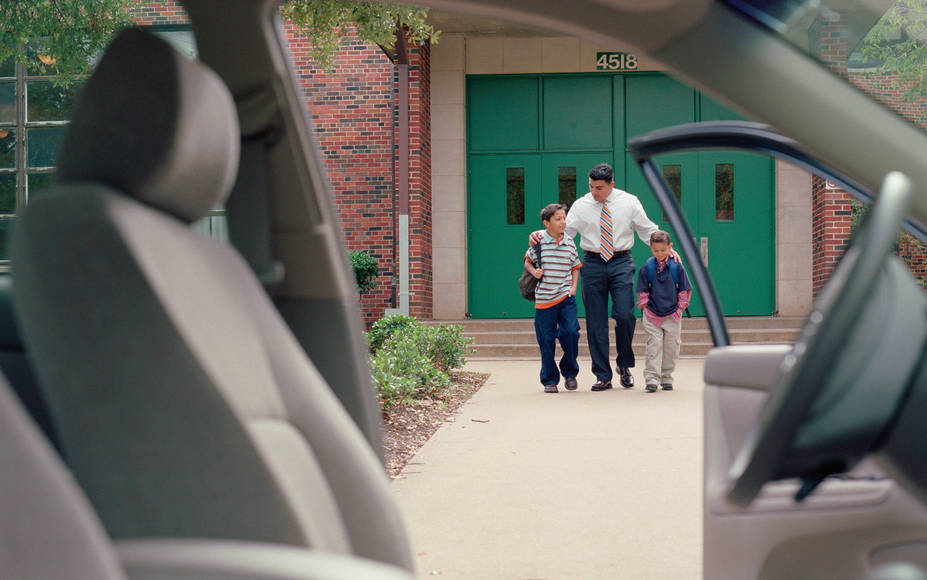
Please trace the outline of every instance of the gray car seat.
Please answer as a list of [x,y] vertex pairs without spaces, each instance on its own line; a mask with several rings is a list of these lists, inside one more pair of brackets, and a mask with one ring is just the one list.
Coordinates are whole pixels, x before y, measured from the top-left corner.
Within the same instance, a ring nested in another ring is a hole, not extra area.
[[236,176],[240,138],[233,100],[218,76],[149,33],[132,28],[115,39],[86,85],[58,155],[58,183],[27,206],[13,235],[14,301],[26,346],[67,461],[112,538],[165,537],[223,538],[308,546],[412,568],[408,541],[382,465],[292,335],[249,268],[232,248],[194,232],[187,226],[224,200]]
[[66,578],[107,580],[124,578],[113,549],[92,509],[52,450],[0,377],[0,496],[0,577],[16,579],[41,579]]
[[119,580],[128,577],[134,580],[351,580],[358,578],[385,580],[408,580],[412,577],[402,569],[361,559],[278,545],[206,540],[135,540],[113,545],[84,495],[0,376],[0,479],[0,577],[9,580]]

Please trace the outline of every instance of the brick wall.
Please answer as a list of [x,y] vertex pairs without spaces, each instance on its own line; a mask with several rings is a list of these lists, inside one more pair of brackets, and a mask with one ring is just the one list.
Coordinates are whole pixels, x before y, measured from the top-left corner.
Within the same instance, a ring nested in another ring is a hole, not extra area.
[[[829,278],[846,245],[850,232],[851,208],[849,195],[844,191],[828,187],[824,179],[814,176],[812,183],[812,292],[816,295]],[[812,33],[812,52],[835,72],[844,77],[847,72],[846,63],[848,55],[847,36],[848,28],[846,11],[828,11],[828,19],[819,21]]]
[[189,21],[185,11],[176,1],[168,0],[159,2],[153,1],[145,2],[141,1],[133,8],[132,12],[136,23],[142,26],[187,24]]
[[[921,128],[927,128],[927,98],[921,97],[907,100],[904,95],[911,84],[902,83],[897,76],[850,71],[850,81],[880,102]],[[902,234],[899,240],[897,253],[905,262],[913,274],[920,279],[922,284],[927,285],[927,248],[908,234]]]
[[335,197],[341,224],[349,250],[365,250],[376,258],[381,268],[376,287],[361,297],[363,315],[367,323],[382,314],[383,309],[391,305],[395,258],[394,249],[395,237],[393,171],[391,166],[393,142],[392,65],[379,47],[365,45],[350,34],[335,60],[336,71],[330,75],[316,68],[309,54],[309,42],[288,24],[286,30],[297,76],[303,89],[315,134]]
[[906,100],[904,96],[906,91],[914,82],[905,84],[897,76],[865,71],[850,71],[849,81],[860,88],[875,99],[913,123],[923,128],[927,127],[927,98],[922,97]]
[[410,292],[410,311],[416,317],[433,318],[432,209],[431,180],[430,99],[430,45],[411,49],[409,58],[410,110],[410,239]]
[[845,191],[829,187],[824,179],[814,176],[812,186],[812,272],[813,290],[815,294],[820,290],[829,278],[834,266],[842,254],[851,233],[851,204],[850,197]]
[[[378,260],[382,271],[374,289],[361,297],[362,314],[368,324],[383,316],[384,309],[398,306],[398,224],[396,190],[399,168],[393,165],[398,159],[397,115],[393,111],[398,105],[398,76],[392,63],[378,46],[362,43],[351,30],[344,35],[343,48],[336,57],[335,72],[330,75],[316,68],[310,56],[308,42],[288,25],[287,31],[298,77],[304,91],[317,141],[325,161],[349,250],[366,250]],[[428,67],[429,49],[425,47],[410,49],[409,84],[409,130],[410,314],[422,318],[432,318],[430,131]]]
[[[920,127],[927,128],[927,99],[904,100],[905,88],[896,77],[864,71],[848,70],[846,65],[848,54],[848,24],[846,11],[828,11],[828,20],[817,27],[812,47],[813,53],[833,70],[889,108]],[[843,191],[826,188],[823,180],[815,176],[813,188],[813,292],[817,294],[829,277],[851,234],[850,221],[850,196]],[[915,276],[919,277],[923,284],[927,279],[927,249],[905,233],[900,239],[898,253]]]

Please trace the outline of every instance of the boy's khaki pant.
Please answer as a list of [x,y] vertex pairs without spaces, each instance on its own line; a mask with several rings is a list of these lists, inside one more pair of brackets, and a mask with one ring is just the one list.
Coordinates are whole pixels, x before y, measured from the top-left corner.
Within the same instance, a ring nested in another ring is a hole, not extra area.
[[645,384],[668,385],[673,385],[672,374],[674,370],[678,356],[681,342],[681,321],[676,321],[669,317],[665,318],[661,326],[657,326],[648,320],[646,313],[642,318],[643,327],[646,335],[646,361],[644,373]]

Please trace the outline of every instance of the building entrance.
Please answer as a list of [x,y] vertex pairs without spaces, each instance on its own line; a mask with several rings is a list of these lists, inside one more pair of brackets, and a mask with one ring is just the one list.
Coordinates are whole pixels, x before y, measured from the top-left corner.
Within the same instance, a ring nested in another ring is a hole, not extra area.
[[[468,310],[474,318],[533,317],[533,306],[519,295],[515,281],[519,275],[529,232],[541,228],[539,212],[549,202],[569,203],[588,192],[588,169],[602,161],[614,166],[616,186],[639,196],[650,219],[674,235],[636,165],[625,151],[626,139],[655,129],[681,123],[738,118],[734,113],[663,74],[652,73],[607,75],[472,76],[468,78]],[[656,160],[681,203],[703,258],[708,264],[726,315],[770,315],[774,308],[773,230],[774,200],[773,166],[771,160],[737,152],[713,152],[663,156]],[[648,246],[637,242],[632,253],[638,266],[649,256]],[[695,316],[703,313],[697,295],[690,309]]]

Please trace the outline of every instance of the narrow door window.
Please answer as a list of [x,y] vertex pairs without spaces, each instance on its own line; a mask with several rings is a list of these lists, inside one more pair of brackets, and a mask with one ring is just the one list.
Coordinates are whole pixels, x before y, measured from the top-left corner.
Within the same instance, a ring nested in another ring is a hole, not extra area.
[[[681,186],[682,182],[681,165],[664,165],[662,168],[662,174],[678,203],[681,205]],[[665,211],[663,213],[663,221],[666,222],[668,221]]]
[[577,167],[558,167],[558,203],[565,205],[569,208],[576,199],[577,195]]
[[525,223],[525,169],[522,167],[506,168],[506,193],[507,215],[507,224],[512,225],[521,225]]
[[715,187],[716,185],[715,198],[715,205],[716,221],[734,221],[734,168],[733,164],[716,164]]

